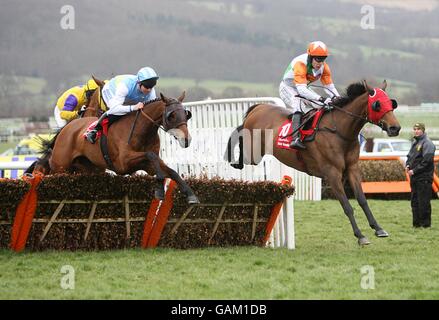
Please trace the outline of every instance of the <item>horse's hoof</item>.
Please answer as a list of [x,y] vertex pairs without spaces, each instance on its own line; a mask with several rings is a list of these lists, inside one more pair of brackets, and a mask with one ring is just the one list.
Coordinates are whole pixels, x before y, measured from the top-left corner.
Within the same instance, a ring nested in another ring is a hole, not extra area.
[[238,164],[234,163],[230,165],[232,166],[232,167],[236,169],[240,169],[240,170],[244,168],[244,165],[243,164],[239,164],[238,162]]
[[376,236],[379,237],[389,237],[389,235],[385,230],[381,229],[382,230],[377,230],[375,233]]
[[189,204],[199,204],[200,202],[198,198],[194,195],[191,195],[187,197],[187,200]]
[[361,237],[363,238],[358,239],[358,243],[360,246],[369,245],[371,242],[365,237]]
[[155,198],[159,200],[164,200],[165,196],[164,195],[164,191],[162,190],[158,191],[160,190],[156,190],[154,196],[155,194]]

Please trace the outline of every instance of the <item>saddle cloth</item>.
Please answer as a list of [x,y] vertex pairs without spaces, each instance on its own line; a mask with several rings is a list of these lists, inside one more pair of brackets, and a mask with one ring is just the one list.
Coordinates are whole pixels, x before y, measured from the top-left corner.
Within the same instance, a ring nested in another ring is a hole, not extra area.
[[[308,113],[302,120],[302,123],[310,118],[313,118],[312,122],[299,129],[301,141],[305,141],[305,142],[314,140],[316,131],[317,131],[318,125],[323,114],[324,110],[321,109],[312,114]],[[288,118],[280,127],[278,131],[278,135],[276,141],[276,147],[283,149],[290,149],[289,146],[292,140],[292,121]]]
[[[108,126],[109,120],[110,119],[106,118],[101,122],[102,130],[97,131],[96,140],[98,140],[102,134],[103,133],[106,137],[108,133]],[[84,140],[86,137],[88,132],[89,132],[94,129],[98,121],[97,119],[96,121],[95,121],[91,123],[83,134]]]

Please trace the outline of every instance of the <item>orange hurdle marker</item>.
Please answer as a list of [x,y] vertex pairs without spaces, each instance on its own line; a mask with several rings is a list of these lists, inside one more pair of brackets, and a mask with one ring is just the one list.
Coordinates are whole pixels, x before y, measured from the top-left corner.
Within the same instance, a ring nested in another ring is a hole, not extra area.
[[[271,211],[271,215],[268,222],[267,222],[265,235],[264,237],[261,245],[264,246],[267,242],[269,238],[277,219],[280,211],[283,205],[283,201],[280,202],[274,205]],[[285,175],[281,181],[281,185],[286,185],[290,186],[292,183],[292,178],[289,176]]]
[[11,236],[10,248],[15,251],[18,252],[22,251],[25,247],[31,228],[37,205],[37,193],[36,189],[42,179],[44,175],[39,172],[35,172],[31,175],[24,175],[22,179],[31,184],[31,188],[25,195],[17,207],[13,225],[12,227]]
[[165,195],[165,198],[162,202],[159,209],[160,200],[154,198],[148,211],[146,221],[145,219],[144,232],[142,238],[141,248],[152,248],[156,247],[160,239],[163,229],[166,224],[171,210],[173,206],[173,192],[176,187],[176,181],[171,180]]

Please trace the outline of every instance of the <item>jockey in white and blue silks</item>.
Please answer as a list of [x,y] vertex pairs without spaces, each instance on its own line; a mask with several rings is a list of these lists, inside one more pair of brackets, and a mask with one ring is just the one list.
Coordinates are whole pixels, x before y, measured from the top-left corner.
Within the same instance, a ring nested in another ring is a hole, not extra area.
[[105,85],[102,90],[102,97],[108,109],[99,119],[95,126],[95,128],[87,133],[86,137],[89,142],[95,143],[97,133],[101,128],[102,121],[107,117],[112,115],[117,116],[121,116],[132,111],[135,111],[143,108],[145,102],[156,99],[156,94],[153,87],[155,86],[159,77],[155,71],[149,67],[144,67],[135,75],[120,75],[113,78],[107,83]]

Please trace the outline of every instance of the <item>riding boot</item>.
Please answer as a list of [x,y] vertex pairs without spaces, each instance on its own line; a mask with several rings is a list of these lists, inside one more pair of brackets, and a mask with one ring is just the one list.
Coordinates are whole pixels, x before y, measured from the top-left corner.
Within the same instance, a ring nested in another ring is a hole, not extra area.
[[87,133],[86,136],[87,140],[91,143],[93,144],[96,142],[96,138],[98,131],[102,129],[102,121],[107,117],[107,113],[105,111],[98,120],[94,128]]
[[292,132],[293,130],[292,140],[290,144],[290,148],[301,149],[306,149],[306,147],[300,139],[300,135],[299,128],[301,121],[302,117],[302,113],[298,112],[297,112],[293,114],[292,123]]

